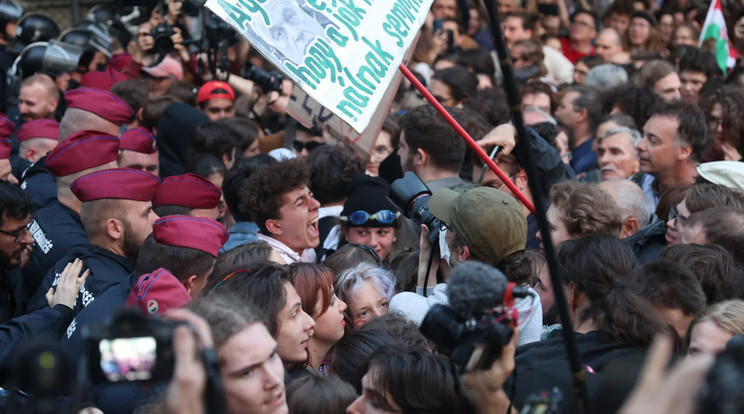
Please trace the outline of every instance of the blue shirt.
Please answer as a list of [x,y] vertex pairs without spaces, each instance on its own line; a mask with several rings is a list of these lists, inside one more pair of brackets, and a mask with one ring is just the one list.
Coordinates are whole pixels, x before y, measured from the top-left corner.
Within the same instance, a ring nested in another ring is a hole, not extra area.
[[572,156],[571,165],[574,171],[577,175],[598,168],[598,155],[593,149],[594,138],[592,138],[572,150]]
[[236,222],[229,230],[229,237],[226,243],[220,248],[219,253],[221,254],[241,245],[252,243],[257,241],[257,233],[259,232],[259,228],[254,222]]

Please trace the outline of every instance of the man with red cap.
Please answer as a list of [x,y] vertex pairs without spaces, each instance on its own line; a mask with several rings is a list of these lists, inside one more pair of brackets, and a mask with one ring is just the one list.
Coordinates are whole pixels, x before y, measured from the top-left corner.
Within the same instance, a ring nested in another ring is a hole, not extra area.
[[[94,88],[78,88],[65,93],[67,108],[60,122],[59,131],[59,140],[61,141],[76,132],[88,130],[93,131],[99,131],[112,136],[118,137],[120,133],[120,127],[134,116],[134,112],[125,101],[108,91]],[[53,175],[48,171],[43,162],[37,161],[26,170],[21,179],[21,186],[29,195],[35,207],[40,208],[47,206],[56,198],[56,185]]]
[[178,214],[196,217],[205,217],[216,220],[220,215],[219,208],[222,192],[219,188],[204,178],[195,174],[188,173],[183,175],[173,176],[165,178],[159,187],[153,201],[155,212],[161,217]]
[[[152,210],[152,201],[160,181],[158,177],[139,170],[116,168],[89,173],[75,180],[70,187],[75,196],[81,201],[80,216],[91,244],[84,250],[67,255],[48,272],[29,305],[28,310],[32,311],[44,305],[44,296],[50,287],[56,286],[64,266],[76,258],[82,258],[85,268],[92,270],[90,275],[80,290],[74,310],[75,316],[108,289],[130,278],[140,247],[146,238],[152,231],[152,224],[158,218]],[[68,329],[68,337],[77,328],[74,320]]]
[[156,144],[155,138],[149,130],[143,127],[138,127],[126,131],[121,135],[119,156],[117,162],[119,167],[136,169],[146,171],[159,177],[159,153]]
[[199,107],[207,116],[212,121],[217,121],[223,118],[227,118],[235,116],[235,102],[236,98],[235,93],[231,86],[225,82],[217,81],[211,81],[204,84],[199,90],[197,94],[197,103]]
[[28,263],[24,269],[24,285],[26,294],[30,296],[35,293],[47,272],[61,259],[70,253],[86,248],[90,244],[80,216],[81,202],[71,190],[70,185],[81,176],[100,170],[115,168],[119,145],[119,138],[94,131],[82,131],[71,136],[64,140],[45,157],[45,164],[52,176],[56,176],[55,189],[56,196],[54,200],[38,210],[30,226],[30,230],[34,240],[34,247]]
[[17,136],[19,143],[19,156],[33,163],[39,160],[56,147],[59,140],[59,124],[56,120],[48,119],[38,119],[24,123],[18,131]]

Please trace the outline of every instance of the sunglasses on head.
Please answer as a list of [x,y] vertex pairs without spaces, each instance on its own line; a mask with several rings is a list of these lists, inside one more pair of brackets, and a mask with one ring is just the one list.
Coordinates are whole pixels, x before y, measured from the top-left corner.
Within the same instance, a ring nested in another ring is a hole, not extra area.
[[348,216],[340,216],[341,220],[350,222],[355,225],[363,225],[369,221],[374,220],[379,223],[384,224],[391,224],[400,216],[400,212],[394,212],[390,210],[381,210],[371,215],[365,211],[359,210],[353,212]]
[[308,153],[309,152],[320,146],[325,145],[325,143],[318,142],[316,141],[312,141],[305,143],[302,142],[298,140],[294,140],[292,144],[294,149],[298,152],[302,152],[303,149],[307,149]]

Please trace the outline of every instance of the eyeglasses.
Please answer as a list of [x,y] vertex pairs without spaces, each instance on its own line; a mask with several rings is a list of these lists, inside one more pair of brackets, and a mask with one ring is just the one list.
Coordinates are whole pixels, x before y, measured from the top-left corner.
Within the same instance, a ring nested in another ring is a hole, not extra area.
[[668,217],[668,221],[673,221],[673,225],[674,229],[678,230],[679,229],[679,225],[685,226],[687,218],[679,215],[678,209],[677,209],[676,205],[672,205],[669,212]]
[[718,129],[719,126],[722,125],[723,121],[722,119],[714,117],[713,117],[708,120],[708,126],[710,130],[714,130]]
[[352,212],[349,216],[341,216],[340,219],[344,221],[348,221],[355,225],[359,226],[364,224],[371,220],[374,220],[379,223],[384,224],[390,224],[400,216],[400,212],[394,212],[390,210],[381,210],[371,215],[365,211],[361,210]]
[[25,236],[30,229],[30,228],[32,221],[30,221],[30,222],[26,224],[24,228],[16,232],[8,232],[0,229],[0,233],[10,236],[14,237],[16,243],[22,243],[23,240]]
[[316,141],[312,141],[305,143],[302,142],[298,140],[294,140],[292,143],[293,147],[297,152],[302,152],[304,148],[305,149],[309,152],[320,146],[325,145],[325,143],[318,142]]

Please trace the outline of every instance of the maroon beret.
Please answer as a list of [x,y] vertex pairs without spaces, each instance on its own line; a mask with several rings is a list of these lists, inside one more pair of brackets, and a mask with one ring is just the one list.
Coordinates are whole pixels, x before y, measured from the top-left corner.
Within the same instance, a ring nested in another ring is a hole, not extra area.
[[45,166],[56,176],[60,177],[76,173],[86,169],[102,165],[116,160],[118,156],[119,144],[119,138],[99,131],[79,131],[62,140],[47,156]]
[[191,302],[192,298],[185,286],[174,275],[164,268],[159,268],[153,272],[140,276],[137,282],[131,291],[126,302],[126,306],[134,306],[139,307],[145,314],[163,314],[172,309],[177,309],[182,307]]
[[173,205],[186,207],[194,209],[210,209],[218,206],[222,193],[219,188],[204,178],[195,174],[188,173],[183,175],[171,176],[164,179],[156,194],[154,201],[154,206],[157,207],[167,205]]
[[68,108],[75,108],[91,112],[119,126],[127,122],[134,114],[132,108],[122,99],[109,91],[101,89],[89,87],[82,87],[65,92],[65,98]]
[[120,149],[125,150],[129,150],[140,153],[151,154],[157,151],[157,148],[155,138],[147,128],[141,127],[126,130],[121,136],[120,141]]
[[11,158],[10,157],[11,151],[11,144],[9,139],[7,138],[0,138],[0,160],[7,159]]
[[0,113],[0,138],[9,138],[15,130],[15,124],[11,121],[4,115]]
[[93,172],[76,179],[70,186],[71,190],[81,202],[92,201],[102,199],[123,199],[139,201],[151,201],[161,180],[157,177],[144,171],[126,168],[117,168]]
[[82,86],[103,89],[109,89],[116,83],[130,79],[126,75],[111,68],[104,71],[93,71],[82,74],[80,83]]
[[57,121],[49,119],[37,119],[23,124],[17,133],[17,137],[20,143],[21,142],[34,138],[43,138],[52,139],[56,141],[59,139],[59,124]]
[[223,225],[215,220],[203,217],[196,217],[181,215],[173,215],[163,217],[155,221],[153,225],[153,236],[156,242],[171,246],[185,247],[203,251],[217,258],[220,249],[228,239],[229,234]]

